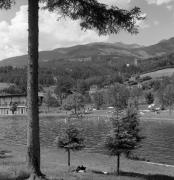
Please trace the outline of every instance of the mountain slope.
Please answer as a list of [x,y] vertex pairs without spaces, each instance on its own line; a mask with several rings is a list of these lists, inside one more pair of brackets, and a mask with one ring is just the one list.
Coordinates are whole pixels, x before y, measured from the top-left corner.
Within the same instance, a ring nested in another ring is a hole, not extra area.
[[145,47],[142,47],[135,49],[135,52],[136,54],[141,56],[141,55],[145,58],[151,58],[149,57],[159,56],[172,53],[174,52],[174,37],[172,38],[171,38],[167,40],[160,41],[160,42],[154,45],[149,46]]
[[[64,60],[77,61],[85,59],[89,59],[93,57],[102,56],[113,56],[116,58],[121,56],[123,57],[127,56],[132,57],[137,57],[137,55],[132,52],[133,48],[139,46],[137,45],[125,45],[121,43],[117,43],[113,44],[109,43],[92,43],[90,44],[73,46],[73,47],[64,48],[60,48],[49,51],[41,51],[39,54],[39,61],[41,64],[47,62],[55,60]],[[5,66],[9,65],[14,66],[22,66],[26,65],[27,59],[27,55],[22,55],[24,56],[19,56],[10,58],[0,61],[0,66]]]
[[[65,48],[60,48],[49,51],[42,51],[38,54],[40,55],[39,61],[41,65],[46,63],[47,64],[57,61],[63,60],[72,61],[90,61],[97,58],[98,59],[102,58],[115,60],[116,61],[121,61],[125,63],[130,62],[135,59],[145,59],[157,56],[159,56],[172,53],[174,52],[174,38],[170,38],[172,39],[165,40],[158,43],[154,45],[150,46],[143,47],[136,44],[125,44],[118,42],[120,43],[92,43],[84,45],[79,45],[71,47]],[[19,56],[6,59],[0,61],[0,66],[8,66],[8,65],[20,67],[26,65],[27,61],[27,55],[22,55],[24,56]]]

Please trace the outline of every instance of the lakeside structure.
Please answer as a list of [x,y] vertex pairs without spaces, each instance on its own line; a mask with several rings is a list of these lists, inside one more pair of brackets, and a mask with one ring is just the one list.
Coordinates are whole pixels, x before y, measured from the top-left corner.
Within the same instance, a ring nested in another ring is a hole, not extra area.
[[[0,97],[0,115],[8,115],[17,114],[22,115],[27,113],[27,95],[25,94],[1,94]],[[42,93],[38,93],[39,103],[40,104],[42,104],[44,96],[44,94]],[[12,110],[12,108],[13,104],[16,104],[16,109],[14,113]]]

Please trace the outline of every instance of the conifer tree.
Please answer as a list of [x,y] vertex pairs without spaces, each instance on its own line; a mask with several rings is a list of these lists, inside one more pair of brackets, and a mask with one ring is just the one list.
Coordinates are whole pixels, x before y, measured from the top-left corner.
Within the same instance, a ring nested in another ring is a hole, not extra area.
[[115,113],[111,119],[112,125],[112,129],[110,133],[107,137],[105,142],[105,146],[111,156],[117,156],[117,168],[116,172],[118,176],[120,173],[120,156],[123,154],[127,155],[131,153],[132,150],[136,149],[141,141],[142,138],[140,134],[139,119],[136,110],[132,108],[128,108],[125,115],[121,114],[118,115],[118,112]]
[[67,151],[68,155],[68,166],[70,166],[70,155],[71,151],[77,151],[82,150],[85,146],[84,142],[84,138],[80,129],[75,126],[76,125],[70,124],[68,123],[59,136],[57,137],[56,142],[58,148],[65,149]]

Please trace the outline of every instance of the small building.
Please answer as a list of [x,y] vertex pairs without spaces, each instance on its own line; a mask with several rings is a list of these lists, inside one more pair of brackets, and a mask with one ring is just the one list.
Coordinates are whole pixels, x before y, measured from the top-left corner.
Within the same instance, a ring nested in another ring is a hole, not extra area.
[[17,108],[15,112],[13,113],[11,109],[11,106],[0,106],[0,115],[11,115],[15,114],[20,115],[26,114],[27,110],[27,106],[17,106]]
[[26,94],[4,94],[0,95],[0,107],[6,107],[10,106],[14,103],[18,103],[16,104],[26,106],[27,102]]
[[95,94],[98,90],[98,86],[97,85],[93,85],[91,86],[90,87],[89,94],[92,95],[90,94]]
[[[0,115],[6,115],[19,114],[23,115],[21,114],[26,114],[27,110],[27,95],[25,94],[1,94],[0,97]],[[43,101],[44,95],[43,93],[38,93],[39,106],[40,105],[41,105]],[[15,112],[13,113],[11,109],[13,104],[17,104],[15,105],[17,106]]]

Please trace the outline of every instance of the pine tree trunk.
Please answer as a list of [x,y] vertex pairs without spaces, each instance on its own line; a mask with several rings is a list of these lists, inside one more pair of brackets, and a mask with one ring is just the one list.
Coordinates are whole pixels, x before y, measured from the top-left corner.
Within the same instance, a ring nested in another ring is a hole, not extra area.
[[28,117],[27,138],[27,160],[28,168],[31,174],[30,179],[37,179],[37,177],[41,176],[40,165],[40,145],[39,128],[38,97],[38,38],[39,34],[38,19],[39,19],[38,14],[39,7],[38,2],[39,4],[38,0],[28,0],[28,22],[29,28],[28,33],[29,31],[28,40],[28,64],[27,91],[27,95]]
[[68,166],[70,166],[70,149],[68,149]]
[[118,154],[117,157],[117,172],[116,172],[118,176],[120,173],[120,154]]

